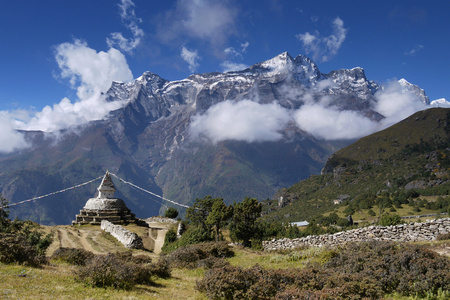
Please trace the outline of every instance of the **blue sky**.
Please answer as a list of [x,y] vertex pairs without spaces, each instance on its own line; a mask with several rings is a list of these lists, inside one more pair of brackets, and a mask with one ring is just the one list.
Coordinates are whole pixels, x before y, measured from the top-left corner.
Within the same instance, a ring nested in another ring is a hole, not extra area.
[[[2,2],[0,12],[0,121],[3,125],[6,119],[13,120],[12,128],[34,128],[23,125],[45,120],[45,110],[74,110],[94,104],[95,95],[106,90],[112,80],[127,81],[138,77],[145,71],[150,71],[170,80],[184,79],[192,73],[223,71],[248,66],[271,58],[285,51],[295,56],[302,53],[313,59],[323,73],[342,68],[364,67],[368,79],[383,84],[394,79],[404,78],[424,89],[431,100],[442,98],[450,99],[449,58],[450,36],[449,32],[450,2],[445,0],[437,1],[292,1],[274,0],[244,1],[180,0],[176,1],[158,0],[82,0],[78,1],[58,0],[18,0]],[[25,121],[18,125],[17,119]]]

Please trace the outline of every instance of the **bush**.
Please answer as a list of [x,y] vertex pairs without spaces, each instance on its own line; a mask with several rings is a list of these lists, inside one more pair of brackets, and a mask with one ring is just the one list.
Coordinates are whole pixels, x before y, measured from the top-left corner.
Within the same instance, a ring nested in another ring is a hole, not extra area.
[[136,276],[129,264],[124,264],[123,262],[113,255],[97,255],[87,263],[85,267],[80,268],[76,273],[79,281],[84,283],[93,287],[110,287],[128,289],[134,286],[135,282],[133,281],[133,277]]
[[231,266],[226,266],[222,268],[212,269],[207,272],[202,280],[198,281],[196,287],[198,290],[204,293],[211,299],[244,299],[244,295],[250,287],[256,280],[255,276],[252,274],[253,272],[237,267]]
[[45,255],[34,245],[27,240],[25,236],[17,234],[7,233],[0,233],[0,262],[8,264],[13,263],[18,263],[23,265],[27,265],[31,266],[38,267],[47,262]]
[[229,266],[230,264],[228,261],[222,258],[213,257],[209,257],[198,261],[196,266],[200,268],[208,269],[219,268],[224,268],[225,266]]
[[438,240],[450,240],[450,233],[446,233],[448,234],[440,234],[435,238]]
[[168,262],[165,258],[161,257],[156,263],[153,263],[147,266],[147,267],[151,272],[153,275],[162,278],[170,278],[171,276],[171,270]]
[[178,210],[172,207],[169,207],[166,211],[164,216],[167,218],[175,219],[178,215],[179,214]]
[[391,215],[392,214],[386,214],[382,216],[381,217],[379,221],[379,225],[384,226],[388,226],[401,224],[402,222],[402,220],[400,216],[395,214]]
[[218,258],[222,258],[231,257],[235,254],[231,249],[226,242],[209,242],[206,243],[191,245],[177,249],[165,257],[170,265],[177,268],[196,268],[199,261],[213,257]]
[[77,279],[82,282],[93,287],[111,287],[123,289],[130,289],[136,284],[152,284],[153,282],[151,278],[153,274],[154,268],[148,266],[144,266],[133,263],[127,262],[119,258],[121,255],[111,254],[106,255],[96,255],[85,263],[87,264],[76,271]]
[[[170,252],[181,247],[183,247],[213,240],[213,238],[210,232],[206,231],[200,227],[194,226],[189,226],[185,233],[178,239],[171,243],[166,244],[166,239],[162,251],[166,253]],[[168,233],[171,234],[169,229]]]
[[83,249],[73,248],[60,248],[55,251],[51,257],[51,260],[54,260],[68,263],[74,265],[85,265],[87,260],[93,258],[94,254],[91,252]]
[[171,227],[166,233],[164,243],[164,245],[168,245],[176,241],[177,239],[177,233],[175,227]]
[[151,264],[152,262],[152,258],[146,255],[137,255],[132,257],[130,262],[134,263],[135,264]]
[[404,296],[428,297],[434,299],[434,296],[450,289],[449,260],[434,253],[421,246],[410,244],[404,246],[397,244],[377,241],[368,243],[348,243],[336,251],[326,251],[322,253],[322,263],[302,269],[266,270],[257,265],[249,269],[244,269],[232,266],[225,266],[221,268],[214,268],[206,272],[204,278],[197,282],[196,288],[212,299],[378,299],[388,294],[398,293]]

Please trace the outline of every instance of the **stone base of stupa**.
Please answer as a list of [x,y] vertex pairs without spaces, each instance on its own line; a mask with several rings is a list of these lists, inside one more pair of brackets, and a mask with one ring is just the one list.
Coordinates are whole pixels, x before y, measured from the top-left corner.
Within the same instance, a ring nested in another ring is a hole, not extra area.
[[93,210],[81,209],[80,214],[76,215],[76,220],[72,221],[72,225],[88,225],[86,224],[95,225],[100,225],[102,220],[106,220],[116,225],[122,225],[130,223],[136,222],[135,215],[128,209],[119,209],[97,210]]

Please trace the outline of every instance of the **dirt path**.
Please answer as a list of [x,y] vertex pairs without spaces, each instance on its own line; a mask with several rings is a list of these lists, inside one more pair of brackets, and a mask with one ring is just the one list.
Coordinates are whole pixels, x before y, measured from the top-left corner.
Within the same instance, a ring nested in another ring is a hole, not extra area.
[[107,253],[113,250],[120,250],[117,244],[114,244],[114,242],[98,238],[103,231],[98,227],[94,227],[78,228],[70,226],[52,226],[53,238],[53,242],[50,246],[46,255],[50,255],[59,248],[63,247],[68,248],[79,248],[87,250],[96,254],[102,254]]
[[[53,242],[47,251],[47,255],[50,256],[59,248],[63,247],[68,248],[81,248],[96,254],[104,254],[112,252],[126,251],[126,248],[111,236],[105,236],[99,226],[88,226],[76,227],[65,225],[63,226],[57,226],[47,227],[48,232],[53,232]],[[158,223],[149,224],[150,228],[140,227],[135,225],[126,227],[130,230],[134,231],[143,239],[146,253],[153,252],[153,255],[160,255],[162,246],[163,246],[166,233],[171,225]]]
[[58,228],[57,232],[59,244],[60,244],[60,247],[73,248],[78,248],[78,246],[69,236],[68,231],[62,228]]
[[[103,252],[100,252],[94,249],[91,244],[90,244],[88,240],[88,235],[89,237],[90,233],[85,231],[80,230],[81,234],[80,242],[84,249],[92,252],[95,254],[100,254]],[[94,235],[97,236],[98,236],[99,232]]]

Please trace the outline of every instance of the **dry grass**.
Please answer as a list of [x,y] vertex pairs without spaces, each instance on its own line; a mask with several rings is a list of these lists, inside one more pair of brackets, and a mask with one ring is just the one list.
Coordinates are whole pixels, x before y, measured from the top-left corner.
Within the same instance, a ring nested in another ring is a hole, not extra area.
[[194,289],[196,282],[203,276],[203,269],[191,270],[174,270],[172,274],[172,278],[167,279],[155,278],[155,286],[138,285],[129,291],[110,288],[93,288],[76,281],[73,272],[76,267],[69,266],[65,264],[51,266],[45,266],[41,269],[25,267],[16,265],[0,265],[0,299],[71,299],[78,298],[77,295],[84,299],[205,299],[207,298]]
[[[196,282],[202,278],[205,271],[201,269],[173,269],[172,277],[167,279],[155,278],[153,286],[138,285],[129,291],[110,288],[93,288],[76,281],[73,272],[76,267],[65,264],[58,264],[41,268],[32,268],[15,265],[0,265],[0,299],[69,299],[78,298],[77,295],[84,299],[201,299],[208,299],[195,289]],[[320,259],[326,249],[316,249],[308,248],[291,251],[277,252],[272,253],[256,251],[234,246],[235,256],[227,259],[232,265],[249,268],[256,264],[269,269],[302,268],[311,260]],[[426,242],[432,250],[441,251],[449,247],[449,241]],[[398,296],[394,299],[408,299]],[[133,254],[142,253],[133,250]]]

